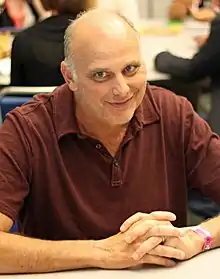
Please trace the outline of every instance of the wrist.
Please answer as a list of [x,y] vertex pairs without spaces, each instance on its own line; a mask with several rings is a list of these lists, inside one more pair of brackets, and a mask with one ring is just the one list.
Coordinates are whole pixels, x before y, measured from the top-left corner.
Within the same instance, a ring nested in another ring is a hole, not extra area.
[[72,241],[72,245],[69,245],[67,249],[68,249],[70,257],[69,258],[70,262],[76,262],[80,263],[80,268],[92,268],[99,267],[100,255],[100,253],[98,247],[98,241],[92,240],[86,240],[80,241],[82,240],[78,241]]
[[203,252],[204,242],[205,242],[204,237],[198,234],[194,231],[191,229],[190,229],[187,234],[188,234],[188,235],[193,241],[196,253],[195,253],[196,255],[201,253]]
[[90,254],[90,267],[97,268],[104,268],[105,266],[106,260],[108,257],[108,249],[105,249],[104,246],[104,240],[95,240],[97,241],[92,241],[91,245],[92,245],[91,251],[89,252]]

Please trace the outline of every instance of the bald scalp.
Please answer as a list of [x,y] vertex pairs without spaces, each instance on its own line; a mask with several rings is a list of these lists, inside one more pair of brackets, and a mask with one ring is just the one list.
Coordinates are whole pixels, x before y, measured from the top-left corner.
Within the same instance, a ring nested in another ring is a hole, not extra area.
[[107,43],[109,39],[110,40],[121,38],[131,37],[132,40],[139,40],[139,34],[132,23],[125,17],[119,13],[107,10],[99,9],[92,9],[87,12],[81,13],[77,16],[76,20],[72,21],[66,30],[64,40],[64,51],[65,61],[75,74],[74,61],[76,56],[77,58],[84,47],[84,50],[98,41],[103,43]]

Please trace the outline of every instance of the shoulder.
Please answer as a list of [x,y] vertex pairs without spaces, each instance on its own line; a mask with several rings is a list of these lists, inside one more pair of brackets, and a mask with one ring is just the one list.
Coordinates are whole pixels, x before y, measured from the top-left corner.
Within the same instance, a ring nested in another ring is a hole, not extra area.
[[15,39],[16,40],[25,44],[27,43],[27,41],[31,40],[39,34],[41,33],[44,25],[44,22],[42,21],[43,22],[39,22],[28,28],[16,34]]
[[27,133],[31,133],[29,132],[34,130],[36,131],[42,128],[43,126],[46,129],[47,126],[51,126],[53,116],[53,112],[52,107],[54,96],[56,93],[56,89],[54,92],[47,94],[38,94],[33,97],[33,100],[18,107],[17,107],[11,111],[7,114],[6,119],[11,120],[21,126],[22,126],[22,129],[25,129]]
[[56,117],[57,107],[61,105],[64,101],[65,105],[67,101],[65,100],[67,91],[67,85],[63,85],[56,88],[52,93],[42,94],[36,94],[33,99],[33,100],[21,106],[16,108],[7,114],[7,118],[13,117],[17,121],[22,123],[25,122],[31,129],[36,130],[44,128],[47,132],[51,129],[53,129],[54,123]]
[[185,115],[187,113],[192,113],[192,115],[194,111],[192,106],[190,102],[184,97],[177,95],[173,92],[169,90],[159,87],[153,86],[149,86],[149,97],[154,104],[156,109],[161,117],[169,116],[170,117],[181,117],[181,115]]
[[172,92],[168,90],[158,87],[150,86],[149,95],[151,102],[154,106],[160,119],[160,125],[168,139],[172,133],[173,141],[177,137],[178,139],[181,134],[183,138],[188,134],[194,121],[196,114],[191,104],[185,97],[179,96]]
[[210,25],[210,35],[214,34],[218,34],[219,36],[220,28],[220,15],[217,15],[213,20]]
[[149,96],[151,102],[154,106],[156,111],[159,116],[160,126],[161,132],[163,133],[163,137],[166,141],[166,144],[170,147],[168,148],[173,148],[173,152],[177,152],[177,145],[182,150],[179,146],[185,147],[189,141],[189,139],[196,114],[190,102],[186,98],[179,96],[172,92],[168,90],[158,87],[151,87],[150,85]]

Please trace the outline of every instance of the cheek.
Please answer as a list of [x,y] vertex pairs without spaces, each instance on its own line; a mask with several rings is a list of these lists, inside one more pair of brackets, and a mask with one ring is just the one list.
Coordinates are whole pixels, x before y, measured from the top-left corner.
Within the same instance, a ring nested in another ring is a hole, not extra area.
[[142,91],[140,92],[145,91],[147,82],[146,75],[147,74],[142,73],[138,73],[134,78],[131,84],[131,87],[135,89],[133,90]]
[[93,107],[97,107],[100,106],[100,102],[101,104],[105,98],[106,94],[106,85],[102,84],[97,84],[93,82],[89,81],[89,82],[79,84],[78,87],[78,92],[77,94],[83,106],[85,104]]

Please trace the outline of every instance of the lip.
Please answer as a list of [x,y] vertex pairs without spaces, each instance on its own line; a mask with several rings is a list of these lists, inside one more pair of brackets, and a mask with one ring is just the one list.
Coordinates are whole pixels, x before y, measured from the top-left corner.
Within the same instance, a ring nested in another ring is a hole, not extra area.
[[112,103],[109,102],[107,103],[115,107],[120,107],[125,105],[129,103],[133,98],[133,95],[132,97],[126,100],[125,101]]

